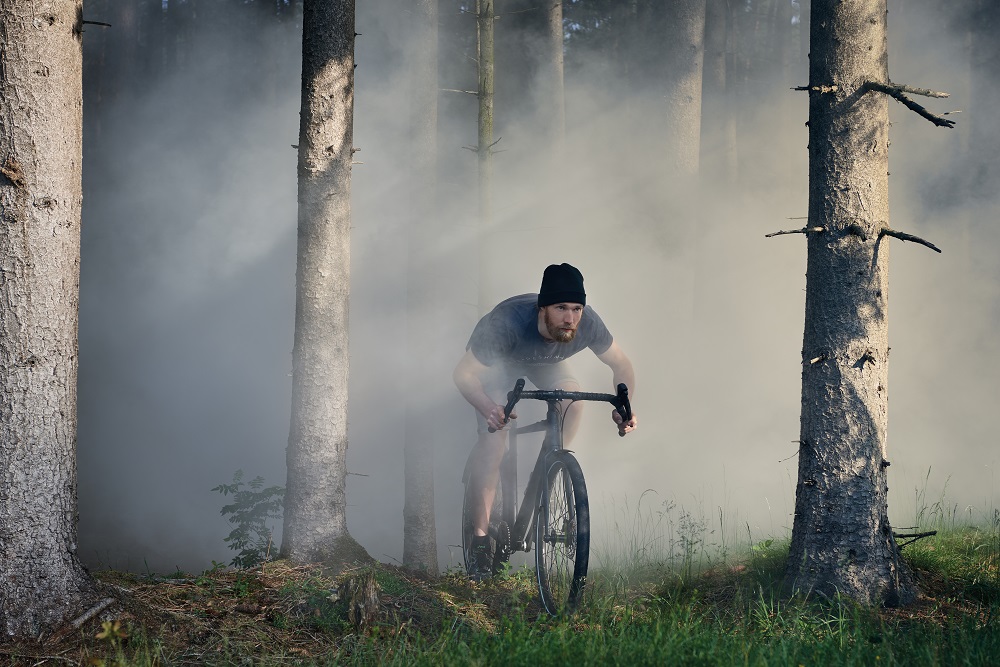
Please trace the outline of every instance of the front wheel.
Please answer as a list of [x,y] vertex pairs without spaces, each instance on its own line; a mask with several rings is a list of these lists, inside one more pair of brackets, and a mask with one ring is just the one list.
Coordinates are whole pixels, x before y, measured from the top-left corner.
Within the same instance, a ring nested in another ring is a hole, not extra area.
[[586,578],[589,560],[589,504],[582,470],[575,458],[567,452],[559,452],[549,461],[538,501],[538,511],[535,524],[536,566],[538,586],[543,605],[550,614],[557,615],[571,612],[580,600]]

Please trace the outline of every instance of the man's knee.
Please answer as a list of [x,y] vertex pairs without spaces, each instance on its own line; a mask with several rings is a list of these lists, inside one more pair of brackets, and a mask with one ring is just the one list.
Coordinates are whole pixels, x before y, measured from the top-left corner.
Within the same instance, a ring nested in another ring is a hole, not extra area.
[[507,435],[506,431],[497,431],[493,433],[484,432],[479,434],[479,438],[475,448],[476,456],[481,462],[493,465],[498,465],[503,456],[506,444]]
[[[579,414],[582,403],[578,401],[565,401],[560,403],[559,408],[564,415],[573,416]],[[580,384],[574,379],[567,379],[558,383],[555,388],[561,390],[571,392],[576,392],[581,391]]]
[[571,378],[562,380],[557,383],[555,388],[560,390],[567,391],[580,391],[580,385],[576,379]]

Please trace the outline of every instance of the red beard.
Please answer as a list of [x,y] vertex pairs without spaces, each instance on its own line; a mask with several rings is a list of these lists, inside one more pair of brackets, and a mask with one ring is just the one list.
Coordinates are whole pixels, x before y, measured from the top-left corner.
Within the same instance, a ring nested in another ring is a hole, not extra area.
[[544,322],[549,335],[553,339],[557,342],[562,343],[567,343],[572,341],[575,337],[576,333],[576,329],[565,329],[559,326],[550,320],[548,312],[544,313]]

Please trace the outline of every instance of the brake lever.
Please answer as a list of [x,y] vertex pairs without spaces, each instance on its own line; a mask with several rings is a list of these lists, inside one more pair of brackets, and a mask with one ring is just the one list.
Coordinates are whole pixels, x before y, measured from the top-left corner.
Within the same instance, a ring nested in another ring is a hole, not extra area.
[[[520,378],[516,381],[514,389],[510,392],[508,392],[508,401],[504,409],[504,424],[508,423],[514,407],[519,400],[525,384],[525,378]],[[488,431],[493,434],[497,429],[488,426]]]
[[615,408],[623,419],[622,425],[619,432],[620,437],[624,437],[626,434],[624,425],[632,420],[632,413],[629,399],[628,398],[628,391],[627,387],[624,383],[620,383],[617,387],[617,395],[615,404]]

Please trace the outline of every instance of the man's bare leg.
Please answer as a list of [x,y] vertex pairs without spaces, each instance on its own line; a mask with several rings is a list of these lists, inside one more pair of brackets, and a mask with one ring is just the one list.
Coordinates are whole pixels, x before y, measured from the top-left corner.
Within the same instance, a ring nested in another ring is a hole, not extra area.
[[[481,433],[473,452],[473,459],[470,476],[471,511],[475,536],[484,536],[488,534],[490,512],[495,498],[500,466],[505,449],[507,434],[505,430],[492,433]],[[563,423],[563,435],[564,445],[571,443],[579,429],[582,416],[582,403],[574,401],[570,403],[562,403],[560,408],[566,412]],[[567,391],[580,391],[580,385],[575,382],[560,383],[557,388]]]
[[469,482],[470,489],[471,511],[475,536],[484,536],[488,534],[490,511],[494,502],[499,475],[500,463],[503,457],[507,435],[505,430],[492,433],[481,433],[474,449]]

